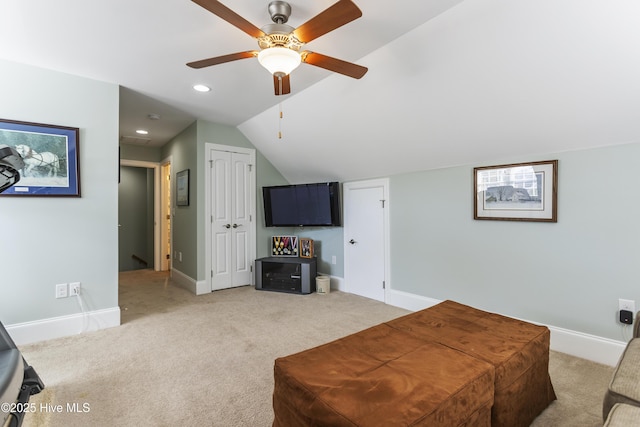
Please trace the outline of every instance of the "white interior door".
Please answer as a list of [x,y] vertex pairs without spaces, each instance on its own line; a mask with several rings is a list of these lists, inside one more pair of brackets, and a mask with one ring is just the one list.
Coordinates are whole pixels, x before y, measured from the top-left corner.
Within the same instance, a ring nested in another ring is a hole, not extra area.
[[252,218],[253,214],[252,191],[252,171],[251,156],[247,153],[240,153],[217,150],[210,150],[210,169],[211,235],[210,239],[211,251],[211,289],[215,290],[251,284],[252,280]]
[[160,270],[165,271],[170,270],[171,266],[171,255],[172,251],[171,244],[171,184],[170,180],[171,174],[171,165],[169,161],[161,165],[160,180],[161,178],[161,210],[160,214],[161,220],[161,235]]
[[344,210],[345,262],[345,287],[348,292],[385,302],[385,288],[388,281],[388,184],[386,180],[373,180],[353,183],[345,183],[343,187]]

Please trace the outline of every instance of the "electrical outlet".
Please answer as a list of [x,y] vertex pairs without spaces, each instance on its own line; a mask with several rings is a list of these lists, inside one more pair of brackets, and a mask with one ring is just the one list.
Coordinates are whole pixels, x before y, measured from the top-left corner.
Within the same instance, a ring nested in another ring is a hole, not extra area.
[[65,282],[64,284],[58,284],[56,285],[55,298],[64,298],[68,297],[68,286]]
[[335,265],[337,261],[336,257],[337,256],[333,255],[331,261],[332,265]]
[[69,295],[72,296],[77,296],[80,294],[81,288],[81,282],[73,282],[69,284]]
[[619,299],[619,310],[624,310],[629,311],[634,314],[636,313],[635,306],[635,301],[631,300],[623,299]]

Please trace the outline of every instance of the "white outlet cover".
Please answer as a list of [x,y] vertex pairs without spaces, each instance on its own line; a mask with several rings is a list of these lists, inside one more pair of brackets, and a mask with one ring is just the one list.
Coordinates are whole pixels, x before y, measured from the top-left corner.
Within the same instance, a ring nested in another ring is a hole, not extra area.
[[625,310],[630,311],[635,314],[636,313],[635,306],[635,301],[631,300],[623,299],[619,299],[619,310]]
[[56,289],[55,297],[58,298],[64,298],[68,297],[68,286],[65,282],[65,284],[57,284],[55,289]]
[[69,295],[71,296],[75,296],[79,294],[79,290],[81,289],[81,283],[79,282],[71,282],[73,283],[69,283]]

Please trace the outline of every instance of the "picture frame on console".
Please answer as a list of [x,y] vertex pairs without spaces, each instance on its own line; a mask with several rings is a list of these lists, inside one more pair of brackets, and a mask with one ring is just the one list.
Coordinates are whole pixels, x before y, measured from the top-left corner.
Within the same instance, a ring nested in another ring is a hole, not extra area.
[[0,119],[0,145],[6,145],[15,148],[22,158],[25,165],[20,171],[20,182],[4,191],[1,196],[80,197],[79,128],[55,125]]
[[313,258],[314,256],[314,242],[312,239],[306,238],[301,238],[299,239],[300,249],[300,257],[303,258]]
[[298,240],[298,236],[272,236],[271,241],[271,256],[276,257],[298,257],[299,251]]
[[474,190],[474,219],[481,220],[529,221],[546,222],[557,222],[558,161],[554,160],[481,167],[474,168],[473,186]]

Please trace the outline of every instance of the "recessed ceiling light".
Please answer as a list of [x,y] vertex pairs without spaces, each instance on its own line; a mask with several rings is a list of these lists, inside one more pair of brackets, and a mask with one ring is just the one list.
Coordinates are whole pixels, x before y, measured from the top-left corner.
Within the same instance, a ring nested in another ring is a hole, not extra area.
[[137,132],[136,133],[143,135],[147,135],[149,132],[147,130],[139,129],[135,131]]
[[193,86],[193,89],[200,92],[208,92],[212,89],[211,88],[205,85],[199,84],[197,84]]

